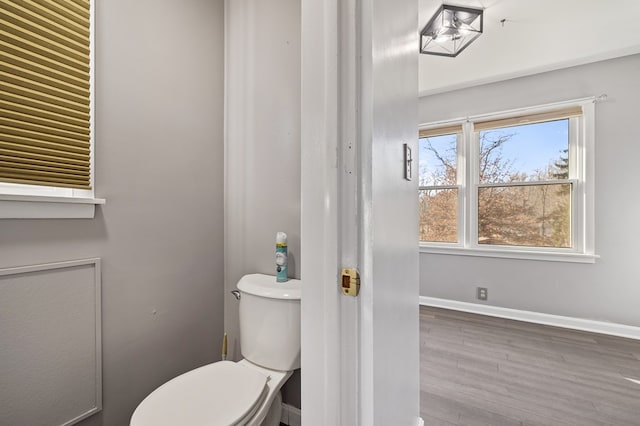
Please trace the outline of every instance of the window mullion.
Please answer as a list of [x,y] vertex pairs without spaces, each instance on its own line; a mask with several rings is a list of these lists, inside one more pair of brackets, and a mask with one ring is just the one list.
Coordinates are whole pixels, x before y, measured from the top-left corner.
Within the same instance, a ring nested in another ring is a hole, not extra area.
[[419,186],[418,189],[421,190],[434,190],[455,189],[459,189],[461,185],[433,185],[429,186]]
[[464,238],[463,243],[464,247],[470,247],[475,246],[474,237],[477,241],[477,192],[478,154],[477,140],[472,122],[468,122],[463,126],[464,164],[464,223]]
[[577,179],[557,179],[555,180],[550,180],[528,181],[505,182],[489,183],[477,184],[478,188],[505,187],[511,187],[534,186],[552,185],[567,184],[575,184],[577,181]]

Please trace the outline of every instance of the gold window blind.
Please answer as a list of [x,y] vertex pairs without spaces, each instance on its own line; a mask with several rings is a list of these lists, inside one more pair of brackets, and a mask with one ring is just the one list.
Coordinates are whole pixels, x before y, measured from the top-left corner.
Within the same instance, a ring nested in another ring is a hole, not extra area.
[[445,135],[452,134],[462,133],[462,124],[454,124],[456,125],[451,125],[433,128],[423,129],[419,129],[419,138],[426,138]]
[[579,106],[574,106],[545,112],[497,119],[474,122],[474,131],[480,131],[498,128],[537,123],[547,121],[557,120],[582,116],[582,108]]
[[0,182],[91,189],[90,118],[90,0],[1,0],[0,8]]

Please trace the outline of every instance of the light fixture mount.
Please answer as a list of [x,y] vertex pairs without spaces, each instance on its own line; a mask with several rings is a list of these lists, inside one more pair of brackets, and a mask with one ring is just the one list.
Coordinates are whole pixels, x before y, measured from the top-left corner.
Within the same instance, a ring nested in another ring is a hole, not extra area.
[[420,33],[420,53],[442,56],[455,57],[461,52],[472,42],[482,34],[483,30],[483,10],[474,8],[465,7],[443,4],[425,26]]

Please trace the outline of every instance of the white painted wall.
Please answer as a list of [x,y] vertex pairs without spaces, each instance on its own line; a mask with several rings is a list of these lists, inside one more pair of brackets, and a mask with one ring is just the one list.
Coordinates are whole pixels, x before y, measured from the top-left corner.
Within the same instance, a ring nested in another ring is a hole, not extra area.
[[[238,303],[230,293],[244,274],[257,272],[275,275],[275,235],[279,230],[288,234],[289,274],[291,278],[300,278],[300,44],[300,0],[226,0],[225,5],[226,57],[225,100],[225,329],[229,336],[229,359],[240,359],[238,316]],[[299,407],[299,390],[290,392],[284,389],[284,400]],[[294,375],[292,382],[300,380]]]
[[421,123],[604,94],[608,94],[608,99],[596,105],[596,160],[595,193],[596,253],[602,257],[593,264],[582,264],[425,254],[420,255],[420,295],[475,303],[475,286],[488,287],[490,305],[551,314],[640,326],[640,312],[637,302],[640,298],[640,273],[637,267],[637,249],[640,232],[640,200],[635,196],[640,175],[638,164],[640,157],[640,131],[637,114],[640,92],[637,77],[640,70],[640,55],[630,56],[421,98],[419,115]]
[[[107,198],[107,204],[97,208],[95,220],[0,220],[0,268],[94,257],[102,258],[103,367],[104,403],[102,412],[84,421],[81,425],[126,425],[137,404],[157,386],[178,374],[219,359],[223,321],[223,3],[217,0],[119,0],[96,2],[96,196]],[[47,407],[33,407],[43,418],[47,418]]]

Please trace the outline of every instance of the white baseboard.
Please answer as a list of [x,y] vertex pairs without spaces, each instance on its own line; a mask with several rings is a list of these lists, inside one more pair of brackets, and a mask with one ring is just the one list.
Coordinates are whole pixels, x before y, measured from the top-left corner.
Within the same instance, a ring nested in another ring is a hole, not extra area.
[[631,326],[622,324],[555,315],[514,309],[488,305],[464,302],[423,296],[420,296],[420,304],[423,305],[491,316],[571,329],[640,340],[640,327]]
[[[281,419],[281,423],[291,426],[301,426],[301,410],[288,404],[282,403]],[[425,426],[424,420],[420,417],[418,417],[417,422],[417,426]]]
[[293,426],[301,426],[301,410],[288,404],[282,403],[281,422],[286,425]]

